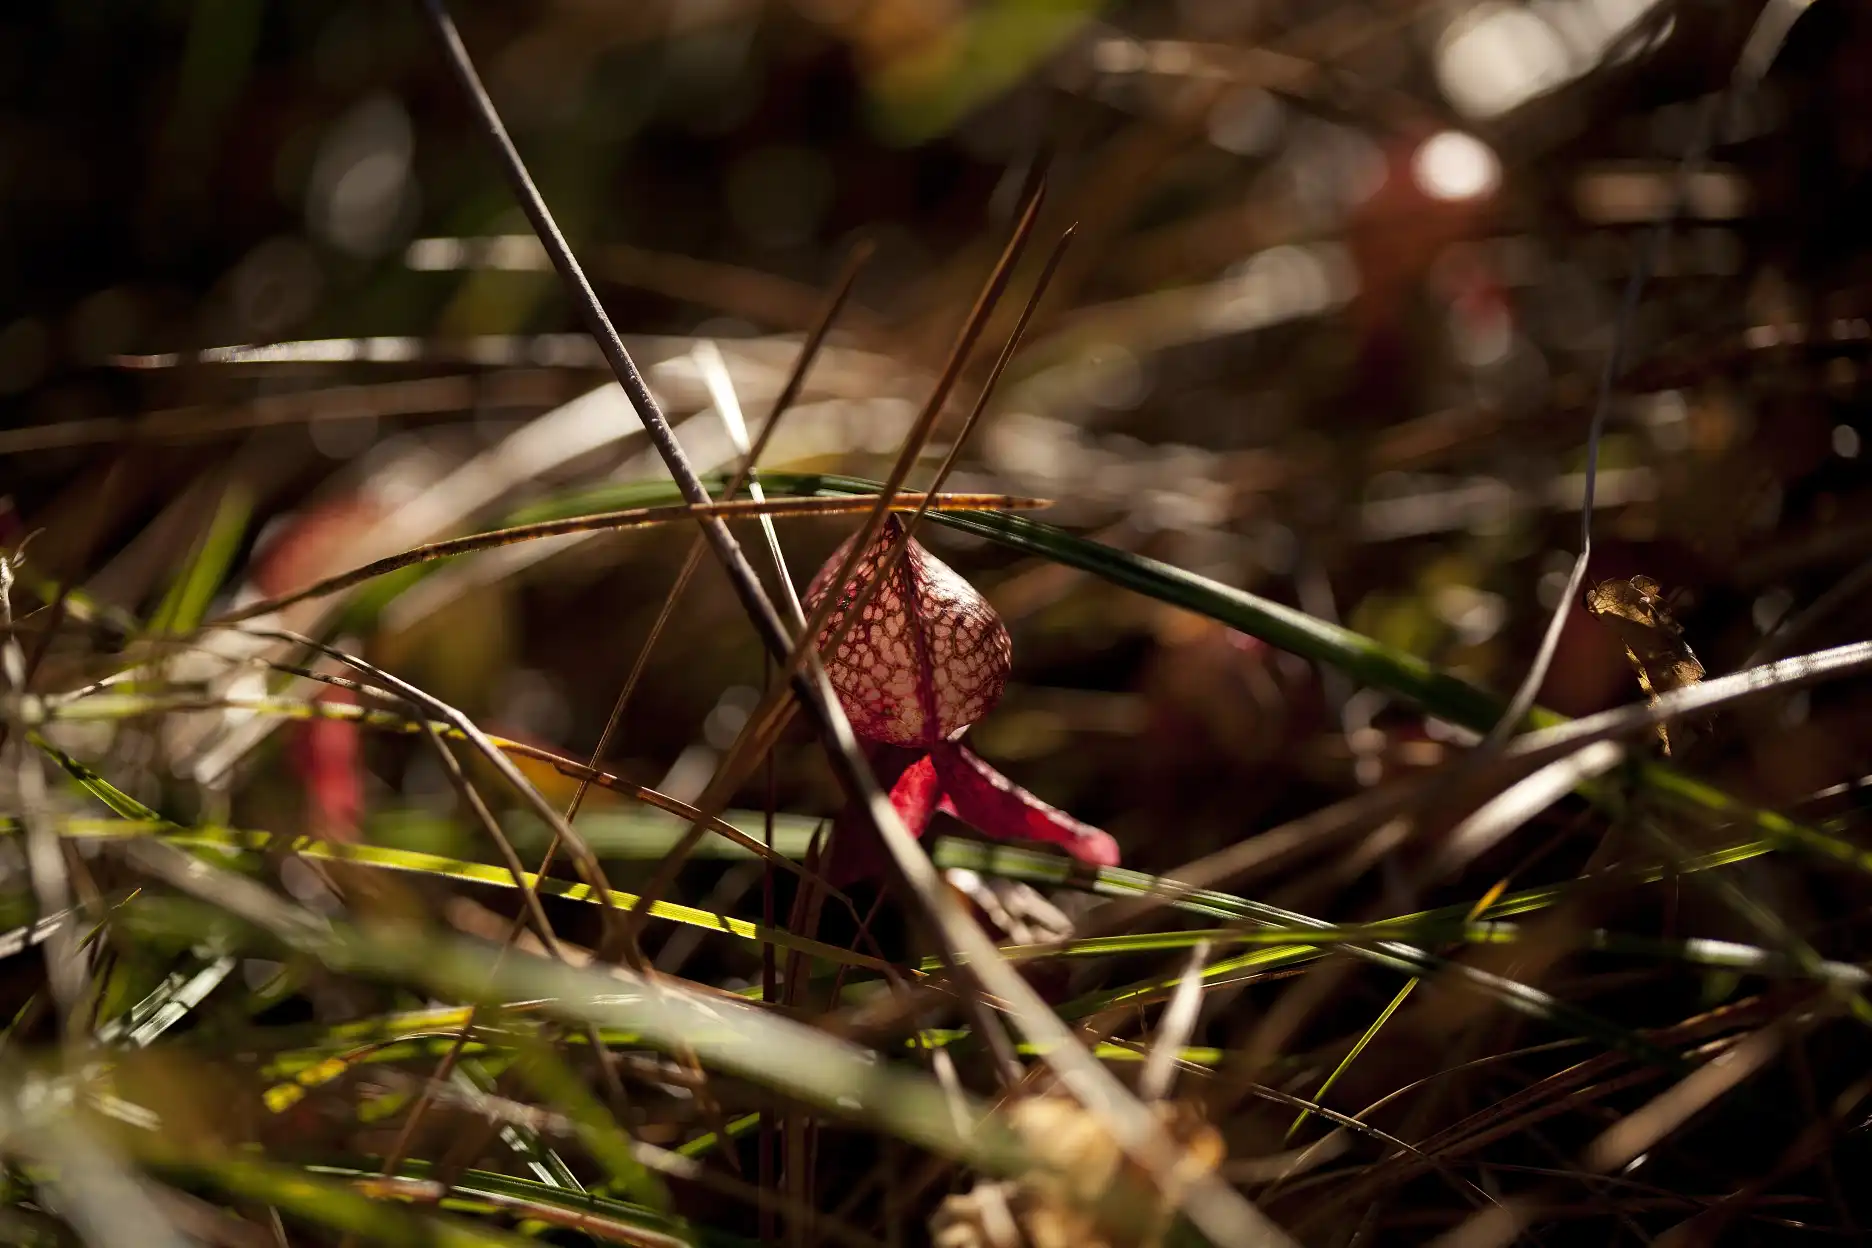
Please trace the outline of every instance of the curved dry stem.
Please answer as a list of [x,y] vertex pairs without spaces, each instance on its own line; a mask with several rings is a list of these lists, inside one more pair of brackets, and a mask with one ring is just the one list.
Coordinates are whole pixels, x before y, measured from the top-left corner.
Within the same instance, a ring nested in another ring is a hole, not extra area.
[[[235,609],[210,622],[215,625],[230,625],[268,614],[303,601],[342,592],[364,582],[417,564],[534,540],[579,533],[629,529],[705,517],[721,518],[822,516],[870,511],[883,497],[874,495],[843,499],[791,498],[725,501],[632,509],[526,524],[424,544],[335,575],[298,590]],[[892,502],[890,510],[914,511],[918,509],[990,511],[1036,509],[1050,505],[1049,500],[1002,495],[957,493],[944,495],[906,494]]]
[[[301,720],[318,718],[348,721],[377,730],[414,734],[431,727],[448,740],[469,740],[459,729],[443,721],[415,719],[391,710],[339,703],[266,698],[116,696],[104,694],[49,709],[46,719],[80,722],[219,710],[240,710]],[[805,866],[770,850],[761,840],[718,817],[708,815],[692,805],[653,788],[595,768],[546,747],[489,734],[487,739],[502,753],[545,763],[570,779],[604,788],[692,823],[698,823],[751,854],[820,887],[849,908],[851,899]],[[309,679],[366,694],[379,692],[360,682],[281,664],[272,665]]]

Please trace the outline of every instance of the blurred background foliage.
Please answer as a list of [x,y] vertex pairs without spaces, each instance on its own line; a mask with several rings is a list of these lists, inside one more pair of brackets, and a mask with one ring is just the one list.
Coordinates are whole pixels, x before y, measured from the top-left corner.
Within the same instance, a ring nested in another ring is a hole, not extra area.
[[[1749,4],[1568,0],[1543,4],[918,2],[683,3],[467,8],[465,33],[553,208],[593,268],[616,322],[673,361],[696,335],[746,343],[772,374],[856,239],[879,247],[807,402],[794,462],[866,472],[893,444],[1038,160],[1051,178],[1042,236],[1076,220],[1079,235],[968,465],[978,482],[1060,499],[1050,519],[1307,609],[1504,690],[1518,679],[1571,556],[1587,412],[1635,245],[1671,199],[1670,173],[1756,16]],[[49,574],[82,567],[119,606],[148,605],[227,480],[240,480],[256,533],[309,497],[347,490],[421,450],[429,480],[599,380],[596,355],[564,333],[577,327],[409,8],[205,0],[195,5],[26,5],[2,19],[0,151],[6,485]],[[1872,156],[1863,139],[1865,20],[1855,6],[1820,4],[1797,25],[1767,84],[1730,109],[1640,308],[1602,454],[1599,576],[1644,571],[1676,591],[1712,672],[1734,666],[1773,620],[1839,575],[1867,518],[1858,465],[1868,275],[1859,241]],[[1168,862],[1241,828],[1244,815],[1437,758],[1437,743],[1386,729],[1383,702],[1121,595],[986,554],[958,557],[1014,622],[1021,679],[982,747],[1043,770]],[[618,538],[476,591],[480,607],[405,650],[437,691],[570,744],[590,742],[659,598],[674,542]],[[627,742],[640,775],[671,766],[725,688],[759,683],[751,650],[716,584],[652,679],[657,731]],[[376,361],[125,370],[112,361],[247,342],[398,337]],[[1542,699],[1571,713],[1626,699],[1630,677],[1609,637],[1572,626]],[[1760,749],[1842,764],[1864,750],[1863,729],[1843,710],[1795,723]],[[641,455],[594,452],[560,479],[646,467]],[[1811,785],[1774,758],[1758,774],[1770,801]],[[692,383],[664,396],[680,414],[707,405]]]
[[[541,187],[701,468],[732,465],[693,346],[714,339],[757,427],[842,260],[861,239],[877,250],[765,465],[881,476],[1038,169],[1048,177],[1039,246],[1076,222],[1073,246],[953,485],[1054,498],[1043,519],[1298,607],[1505,693],[1522,677],[1577,549],[1586,429],[1623,285],[1673,195],[1675,171],[1762,10],[1753,0],[640,0],[459,5],[463,34]],[[594,484],[661,475],[518,213],[412,5],[293,0],[13,4],[0,13],[0,465],[10,544],[29,531],[32,571],[147,619],[204,560],[220,562],[196,597],[286,588],[373,557],[372,525],[413,545]],[[1711,674],[1735,670],[1780,626],[1861,567],[1872,536],[1865,370],[1872,341],[1872,20],[1863,4],[1820,0],[1799,18],[1763,84],[1730,100],[1636,314],[1601,447],[1594,578],[1644,573],[1662,582]],[[1014,633],[1015,683],[970,741],[1020,782],[1117,835],[1130,866],[1160,872],[1324,803],[1447,760],[1448,726],[1213,622],[945,530],[927,540],[991,598]],[[593,746],[689,540],[669,529],[562,541],[461,561],[339,636],[499,732],[581,755]],[[611,753],[613,771],[691,800],[757,700],[762,658],[722,578],[705,563]],[[285,831],[318,830],[287,756],[176,723],[173,737],[91,727],[66,742],[143,800]],[[1825,689],[1774,703],[1714,755],[1729,792],[1778,807],[1865,773],[1872,727],[1863,699]],[[467,852],[470,825],[434,758],[411,740],[366,739],[365,838]],[[1623,653],[1576,605],[1541,703],[1577,715],[1637,696]],[[838,796],[803,732],[783,747],[773,790],[783,811],[828,816]],[[1808,623],[1801,649],[1864,634],[1872,596],[1852,591]],[[800,583],[850,525],[797,520],[781,528]],[[683,877],[684,898],[733,907],[759,879],[710,866]],[[73,638],[45,655],[48,684],[94,672],[98,650]],[[989,335],[1005,334],[1033,276],[1024,272]]]

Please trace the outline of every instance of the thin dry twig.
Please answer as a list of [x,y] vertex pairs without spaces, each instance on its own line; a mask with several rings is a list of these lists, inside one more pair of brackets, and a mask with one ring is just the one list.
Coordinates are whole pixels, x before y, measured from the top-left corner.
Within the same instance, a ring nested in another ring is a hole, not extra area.
[[431,722],[422,721],[423,733],[440,758],[446,775],[451,785],[461,797],[496,849],[522,895],[522,917],[531,923],[549,955],[557,961],[565,961],[564,951],[517,852],[439,731]]
[[[862,244],[851,252],[834,284],[833,291],[801,349],[768,418],[724,494],[730,499],[742,488],[799,393],[825,339],[846,304],[858,277],[875,249]],[[648,660],[687,585],[699,566],[706,542],[700,535],[694,540],[615,702],[591,758],[590,766],[596,768],[607,751],[633,693],[647,668]],[[575,818],[586,791],[582,783],[567,809],[567,820]]]
[[1759,82],[1771,66],[1807,0],[1771,0],[1758,15],[1724,89],[1712,96],[1698,113],[1684,154],[1678,165],[1668,205],[1655,224],[1644,247],[1639,250],[1613,323],[1611,343],[1600,374],[1588,435],[1581,506],[1581,546],[1532,664],[1479,753],[1493,753],[1522,726],[1552,663],[1566,621],[1581,594],[1591,554],[1600,441],[1612,395],[1624,367],[1624,359],[1644,287],[1664,251],[1675,223],[1688,205],[1694,173],[1706,157],[1724,111],[1743,90]]
[[583,879],[599,897],[608,923],[611,906],[609,883],[597,859],[586,842],[571,829],[558,812],[519,771],[515,765],[465,713],[421,689],[341,649],[286,630],[248,628],[240,631],[301,646],[331,657],[390,689],[396,695],[412,702],[458,731],[496,770],[536,813],[563,838]]

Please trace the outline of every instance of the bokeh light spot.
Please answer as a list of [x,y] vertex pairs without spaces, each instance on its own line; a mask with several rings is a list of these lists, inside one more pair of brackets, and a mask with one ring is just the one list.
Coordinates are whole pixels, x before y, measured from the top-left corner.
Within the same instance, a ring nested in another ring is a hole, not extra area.
[[1500,162],[1491,148],[1471,135],[1458,131],[1444,131],[1434,135],[1418,147],[1412,159],[1412,176],[1421,190],[1432,198],[1449,201],[1479,198],[1493,192],[1500,183]]

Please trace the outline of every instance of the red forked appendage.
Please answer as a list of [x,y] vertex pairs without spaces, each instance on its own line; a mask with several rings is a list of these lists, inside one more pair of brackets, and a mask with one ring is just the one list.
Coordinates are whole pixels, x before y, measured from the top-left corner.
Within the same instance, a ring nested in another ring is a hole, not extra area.
[[[921,837],[938,810],[950,812],[995,840],[1040,840],[1060,845],[1079,860],[1102,866],[1119,862],[1117,844],[1107,833],[1078,821],[1028,793],[958,743],[962,735],[1000,700],[1011,665],[1010,637],[991,605],[963,578],[912,539],[886,581],[877,587],[835,649],[823,654],[827,672],[855,732],[867,741],[869,758],[911,835]],[[857,564],[817,641],[822,650],[881,573],[903,533],[900,520],[891,515]],[[876,846],[862,839],[861,822],[842,816],[830,870],[835,884],[875,874],[882,868]],[[825,562],[806,593],[809,610],[820,602],[852,545],[849,540]]]

